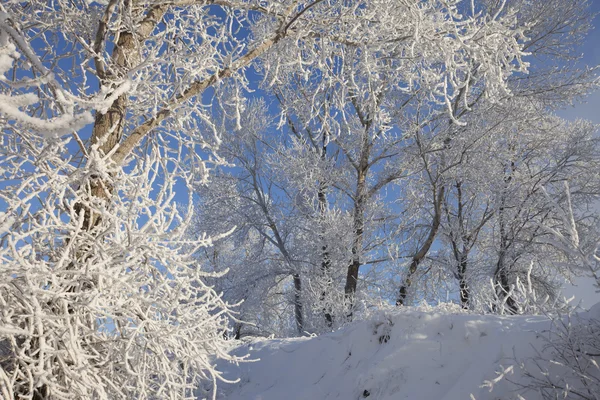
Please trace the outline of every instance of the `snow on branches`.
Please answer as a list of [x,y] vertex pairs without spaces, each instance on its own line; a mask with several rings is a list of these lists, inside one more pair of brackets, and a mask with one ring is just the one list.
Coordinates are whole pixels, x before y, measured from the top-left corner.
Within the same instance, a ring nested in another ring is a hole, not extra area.
[[[320,158],[320,165],[336,165],[321,148],[333,141],[348,159],[342,189],[352,193],[356,182],[356,204],[342,222],[335,219],[345,211],[328,206],[328,189],[336,184],[323,175],[318,186],[296,192],[289,217],[279,222],[273,192],[244,175],[254,194],[241,193],[246,206],[257,214],[245,219],[263,231],[261,242],[274,244],[275,255],[263,253],[294,282],[292,293],[297,331],[303,330],[302,277],[312,262],[325,282],[309,286],[317,307],[305,307],[324,319],[325,329],[331,329],[333,308],[326,292],[335,277],[343,276],[347,259],[332,260],[336,254],[352,255],[353,285],[332,297],[352,303],[369,227],[363,222],[380,211],[371,207],[385,186],[400,179],[404,170],[390,159],[402,153],[402,136],[380,140],[395,127],[410,135],[434,133],[439,120],[442,133],[466,124],[465,114],[482,98],[498,104],[512,95],[511,77],[527,74],[527,35],[529,25],[509,2],[482,3],[464,10],[459,0],[283,1],[241,0],[105,0],[35,0],[27,2],[5,2],[0,5],[0,173],[4,179],[0,187],[0,391],[3,397],[24,399],[151,398],[189,399],[201,380],[217,381],[221,375],[212,365],[212,357],[227,357],[224,340],[229,321],[235,321],[226,303],[206,282],[215,277],[197,265],[197,253],[233,227],[229,224],[209,236],[187,237],[193,214],[194,190],[210,182],[210,171],[227,162],[218,150],[249,131],[249,94],[257,89],[276,90],[273,96],[296,92],[297,96],[280,96],[281,108],[263,119],[302,120]],[[321,239],[302,265],[297,253],[310,238],[313,231]],[[382,178],[373,184],[369,169],[381,159]],[[315,223],[296,236],[286,231],[311,224],[301,218],[309,213]],[[254,147],[270,144],[257,135],[247,140]],[[335,229],[354,232],[346,242]],[[218,117],[222,110],[231,121],[222,124]],[[357,180],[350,179],[352,168],[360,172]],[[387,260],[386,250],[376,249]],[[215,198],[221,188],[213,186]]]
[[[2,217],[0,287],[0,392],[3,398],[130,398],[190,398],[200,380],[218,381],[220,375],[212,366],[212,356],[228,357],[224,351],[224,335],[229,314],[228,307],[214,290],[203,283],[207,275],[196,268],[191,257],[199,248],[211,245],[211,237],[190,241],[182,237],[191,217],[190,207],[182,209],[173,202],[179,169],[157,145],[126,174],[99,170],[90,163],[88,168],[74,168],[62,149],[68,142],[40,138],[30,153],[25,155],[17,137],[12,139],[3,155],[2,168],[7,175],[20,176],[19,183],[2,192],[2,199],[8,206]],[[110,202],[90,195],[91,187],[99,181],[114,193]],[[89,213],[98,213],[95,227],[84,229]]]

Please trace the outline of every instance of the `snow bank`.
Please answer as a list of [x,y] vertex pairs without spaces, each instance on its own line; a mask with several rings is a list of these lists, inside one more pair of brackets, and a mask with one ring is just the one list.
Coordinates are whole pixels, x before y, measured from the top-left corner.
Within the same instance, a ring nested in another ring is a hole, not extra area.
[[[516,398],[515,386],[511,381],[523,380],[517,367],[508,379],[499,379],[492,391],[482,383],[498,378],[497,371],[515,364],[513,356],[528,357],[535,353],[531,344],[542,345],[537,333],[549,329],[552,323],[548,318],[537,316],[501,316],[468,314],[456,308],[446,306],[427,309],[408,308],[383,314],[370,321],[358,322],[343,330],[322,336],[309,338],[255,340],[233,350],[238,355],[249,354],[260,361],[238,365],[220,365],[228,379],[240,378],[239,384],[231,385],[220,384],[218,398],[233,400],[272,400],[371,399],[386,400],[413,399],[417,400],[500,399]],[[589,314],[596,314],[600,309],[599,304]],[[526,399],[537,399],[534,394]]]

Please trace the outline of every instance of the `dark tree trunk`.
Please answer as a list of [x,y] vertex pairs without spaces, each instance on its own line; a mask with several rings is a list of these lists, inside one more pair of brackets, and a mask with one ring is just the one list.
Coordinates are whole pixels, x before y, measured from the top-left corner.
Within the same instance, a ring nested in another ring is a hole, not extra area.
[[408,270],[408,274],[399,290],[399,294],[396,303],[397,306],[401,306],[405,303],[408,293],[408,289],[412,286],[412,282],[411,278],[416,272],[421,261],[423,257],[419,257],[415,256],[412,260]]
[[303,311],[303,306],[301,298],[302,288],[301,278],[299,274],[293,274],[294,290],[294,309],[295,319],[297,330],[299,335],[302,335],[304,330]]
[[437,235],[441,221],[441,209],[442,201],[445,191],[444,185],[436,192],[434,190],[434,213],[427,238],[423,244],[413,257],[406,277],[400,289],[396,303],[397,306],[401,306],[405,304],[406,298],[408,294],[408,291],[412,284],[412,278],[417,271],[419,265],[424,260],[430,249]]
[[463,239],[462,251],[459,249],[459,245],[454,238],[451,238],[451,242],[453,253],[457,266],[456,276],[459,282],[460,296],[460,304],[463,309],[470,309],[470,292],[467,279],[468,260],[468,256],[470,249],[467,245],[468,241],[467,239]]
[[470,309],[470,292],[466,276],[467,272],[468,262],[468,252],[463,252],[460,256],[458,267],[458,274],[460,291],[460,295],[461,307],[464,309]]
[[[503,226],[501,223],[501,241],[500,245],[501,247],[494,278],[496,287],[496,294],[499,300],[506,298],[506,311],[510,314],[516,314],[518,309],[517,304],[511,294],[510,276],[510,272],[506,264],[507,240],[504,234]],[[499,305],[495,305],[495,312],[499,311]]]
[[243,326],[244,325],[240,323],[236,323],[234,326],[234,330],[235,336],[233,337],[237,340],[241,339],[241,331]]
[[327,302],[328,300],[328,294],[331,289],[333,283],[330,274],[330,261],[326,243],[322,247],[322,253],[321,272],[323,283],[323,288],[320,295],[320,301],[324,304],[322,312],[327,326],[331,329],[333,326],[333,319],[331,307]]
[[345,286],[345,295],[349,305],[348,319],[352,321],[354,302],[354,297],[357,286],[359,270],[361,263],[361,256],[363,244],[364,224],[364,215],[366,204],[366,168],[362,168],[358,171],[356,195],[353,218],[353,230],[352,257],[351,262],[348,268]]
[[333,328],[333,318],[332,314],[331,307],[327,302],[328,293],[331,289],[333,283],[330,274],[330,261],[326,243],[322,247],[322,256],[321,271],[323,282],[323,288],[320,295],[320,301],[324,304],[323,309],[323,315],[327,325],[329,328]]
[[[321,271],[323,282],[323,288],[320,295],[320,300],[324,306],[322,311],[327,327],[332,329],[333,325],[333,319],[331,305],[327,302],[328,293],[331,289],[333,284],[331,277],[331,265],[328,248],[326,241],[326,235],[324,223],[328,207],[327,200],[327,187],[324,182],[320,182],[318,193],[319,215],[321,226],[321,237],[320,237],[322,245],[321,254]],[[321,158],[324,162],[327,157],[327,144],[328,136],[325,132],[322,138]]]

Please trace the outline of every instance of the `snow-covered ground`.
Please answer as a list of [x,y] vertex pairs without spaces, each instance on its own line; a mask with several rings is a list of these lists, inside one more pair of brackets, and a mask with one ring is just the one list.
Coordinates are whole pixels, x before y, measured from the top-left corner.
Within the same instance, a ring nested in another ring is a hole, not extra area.
[[[433,308],[409,308],[382,314],[369,321],[357,322],[340,331],[316,337],[287,339],[253,340],[233,350],[237,355],[248,354],[259,361],[238,365],[222,364],[226,378],[241,378],[237,384],[220,384],[217,398],[232,400],[314,400],[337,399],[345,400],[362,399],[392,400],[409,399],[413,400],[506,399],[517,398],[516,386],[509,381],[524,381],[517,366],[508,378],[499,380],[491,392],[484,382],[496,379],[502,367],[507,368],[515,364],[514,355],[521,359],[534,355],[533,345],[541,348],[542,343],[537,333],[551,328],[551,320],[542,316],[500,316],[467,314],[451,304]],[[592,309],[596,319],[600,316],[600,304]],[[526,400],[540,398],[534,393],[525,393]]]

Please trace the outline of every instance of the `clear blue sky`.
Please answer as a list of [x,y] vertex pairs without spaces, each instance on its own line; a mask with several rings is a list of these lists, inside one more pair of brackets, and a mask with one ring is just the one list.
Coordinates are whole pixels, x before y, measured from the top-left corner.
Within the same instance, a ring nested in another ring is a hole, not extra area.
[[[596,123],[600,124],[600,89],[587,98],[584,103],[578,104],[560,112],[559,114],[564,117],[570,119],[581,118],[590,120]],[[590,66],[595,66],[600,64],[600,15],[594,19],[594,28],[590,33],[581,51],[584,56],[582,60],[583,64]],[[600,13],[600,0],[591,0],[591,12],[596,14]]]

